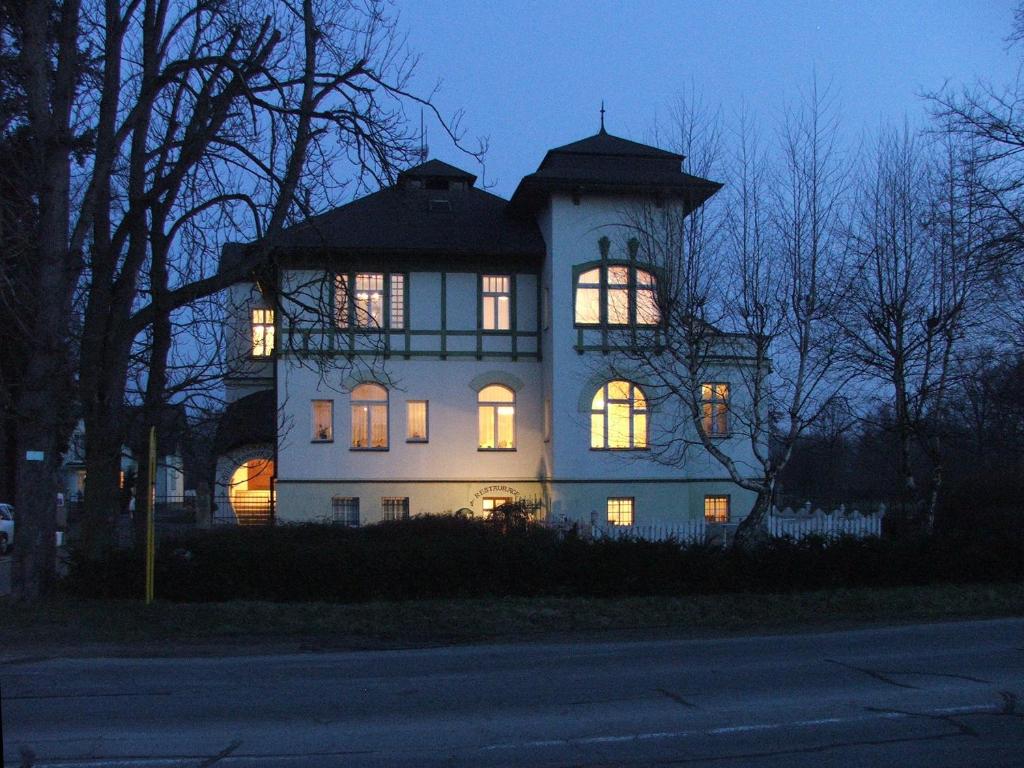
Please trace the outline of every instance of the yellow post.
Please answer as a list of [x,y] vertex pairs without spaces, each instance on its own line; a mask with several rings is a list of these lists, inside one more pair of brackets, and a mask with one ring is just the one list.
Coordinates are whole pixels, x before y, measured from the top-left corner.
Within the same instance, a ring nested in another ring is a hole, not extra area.
[[155,543],[155,500],[156,480],[155,476],[156,466],[156,438],[155,427],[151,427],[149,438],[149,454],[148,458],[149,478],[147,514],[146,568],[145,604],[150,604],[154,598]]

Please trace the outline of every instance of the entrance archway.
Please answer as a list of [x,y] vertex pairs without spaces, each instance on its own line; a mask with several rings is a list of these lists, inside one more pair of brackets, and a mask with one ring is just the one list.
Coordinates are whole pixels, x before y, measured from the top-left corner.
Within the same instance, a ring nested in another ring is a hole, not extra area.
[[262,525],[271,521],[273,509],[273,495],[272,480],[275,469],[274,460],[265,458],[254,458],[246,461],[237,467],[232,473],[228,489],[230,504],[239,525]]

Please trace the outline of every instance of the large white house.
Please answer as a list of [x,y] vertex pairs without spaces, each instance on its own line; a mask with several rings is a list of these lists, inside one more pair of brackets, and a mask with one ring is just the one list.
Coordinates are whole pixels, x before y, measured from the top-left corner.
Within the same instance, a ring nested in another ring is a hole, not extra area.
[[[656,436],[694,429],[691,422],[649,397],[649,381],[615,351],[624,331],[658,324],[658,271],[622,233],[624,211],[639,203],[675,206],[683,213],[703,204],[720,185],[681,172],[682,156],[610,135],[602,129],[597,135],[548,151],[536,172],[523,178],[510,202],[479,188],[474,175],[434,159],[402,172],[396,184],[295,226],[274,243],[276,271],[232,288],[227,312],[234,363],[227,385],[228,408],[217,436],[217,517],[247,521],[267,519],[272,502],[276,520],[364,524],[411,514],[466,510],[479,515],[508,500],[539,500],[548,519],[619,525],[672,525],[706,518],[718,522],[744,515],[752,501],[709,454],[691,450],[682,463],[662,464],[651,447]],[[704,415],[721,446],[742,464],[749,460],[749,442],[729,434],[730,402],[740,391],[728,366],[709,377]],[[224,264],[247,258],[247,246],[229,246],[223,253]]]

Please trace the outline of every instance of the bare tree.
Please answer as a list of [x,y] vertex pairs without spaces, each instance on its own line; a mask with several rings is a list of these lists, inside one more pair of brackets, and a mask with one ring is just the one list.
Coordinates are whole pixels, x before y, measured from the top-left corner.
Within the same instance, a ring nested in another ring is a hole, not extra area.
[[[52,570],[53,513],[62,449],[71,430],[72,360],[79,362],[76,396],[86,425],[86,516],[83,541],[86,551],[101,551],[112,501],[118,498],[118,461],[124,434],[123,408],[133,346],[147,328],[152,342],[146,396],[150,405],[164,394],[171,319],[175,311],[250,276],[254,264],[269,263],[275,237],[294,216],[337,199],[349,178],[368,187],[388,179],[413,156],[416,140],[406,123],[403,104],[413,101],[433,110],[429,99],[409,92],[414,60],[381,3],[273,2],[258,0],[151,0],[53,3],[36,0],[13,8],[12,38],[19,52],[39,216],[36,269],[25,288],[39,298],[26,331],[33,342],[17,404],[19,470],[17,500],[23,533],[15,571],[16,593],[31,598],[43,589]],[[190,225],[210,228],[215,252],[223,240],[255,237],[260,243],[249,262],[216,271],[212,260],[183,252],[179,237]],[[42,451],[43,462],[26,461],[26,449]],[[81,309],[81,334],[75,334],[76,298]],[[84,152],[76,136],[91,138]]]
[[630,223],[644,257],[658,266],[660,322],[636,342],[623,343],[624,357],[654,383],[654,397],[683,415],[684,429],[674,427],[651,441],[657,459],[678,466],[699,451],[712,457],[738,486],[757,495],[737,534],[737,544],[746,545],[760,532],[772,500],[778,476],[790,458],[796,442],[821,411],[838,397],[844,380],[837,370],[839,336],[834,320],[843,280],[843,251],[836,233],[845,191],[845,170],[836,147],[836,124],[833,106],[814,88],[799,109],[789,114],[781,131],[781,163],[773,172],[748,120],[741,120],[734,162],[727,172],[725,210],[720,227],[709,227],[686,209],[650,206],[632,214]]
[[[972,323],[979,321],[975,303],[986,274],[979,241],[978,211],[972,183],[974,158],[949,140],[928,148],[907,129],[883,133],[864,172],[851,234],[851,247],[857,263],[845,319],[848,353],[867,377],[885,387],[885,398],[891,397],[901,490],[899,514],[891,521],[897,531],[913,527],[930,528],[942,480],[942,437],[928,426],[943,409],[955,372],[955,352],[962,346]],[[912,455],[914,443],[922,448],[933,467],[927,489],[922,489],[914,473]]]

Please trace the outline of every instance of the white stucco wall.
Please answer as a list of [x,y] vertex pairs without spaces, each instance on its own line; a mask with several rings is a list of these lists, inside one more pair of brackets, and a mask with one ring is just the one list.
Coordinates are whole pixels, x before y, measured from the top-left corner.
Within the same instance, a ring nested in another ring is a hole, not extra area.
[[[536,479],[546,471],[543,454],[540,364],[535,361],[449,360],[396,360],[392,358],[376,371],[359,374],[340,364],[323,370],[297,367],[286,362],[279,368],[278,399],[280,421],[277,476],[279,484],[287,481],[374,480],[463,480],[483,478]],[[478,451],[477,391],[472,386],[483,381],[498,383],[514,380],[520,382],[516,394],[515,451]],[[389,386],[389,447],[387,451],[351,450],[351,417],[349,388],[356,383],[375,379]],[[406,442],[406,400],[428,400],[429,443]],[[328,443],[312,441],[312,404],[313,399],[333,400],[334,440]]]

